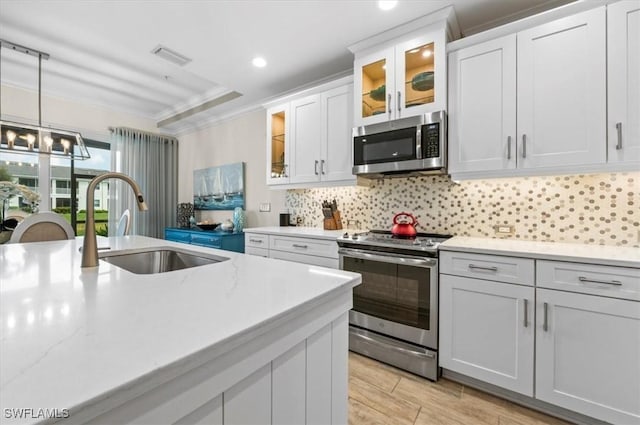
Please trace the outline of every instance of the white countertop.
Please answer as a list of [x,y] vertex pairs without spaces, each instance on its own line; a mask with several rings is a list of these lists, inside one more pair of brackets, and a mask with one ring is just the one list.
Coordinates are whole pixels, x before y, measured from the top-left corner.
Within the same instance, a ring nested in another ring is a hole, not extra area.
[[273,234],[273,235],[306,237],[310,238],[335,240],[349,230],[344,229],[338,230],[325,230],[320,228],[308,227],[286,226],[281,227],[275,226],[271,227],[264,227],[246,228],[242,231],[246,233]]
[[102,261],[99,268],[81,270],[80,240],[0,245],[0,412],[7,408],[70,408],[99,401],[108,393],[164,370],[179,361],[213,346],[224,347],[238,335],[256,332],[279,317],[299,307],[312,305],[335,291],[350,289],[360,281],[359,275],[347,272],[134,236],[99,240],[99,246],[109,245],[113,250],[166,246],[210,253],[230,258],[224,262],[161,274],[136,275]]
[[456,236],[442,243],[438,249],[443,250],[458,251],[493,254],[542,259],[587,263],[640,268],[640,248],[563,243],[526,241],[507,239],[496,239],[473,237]]

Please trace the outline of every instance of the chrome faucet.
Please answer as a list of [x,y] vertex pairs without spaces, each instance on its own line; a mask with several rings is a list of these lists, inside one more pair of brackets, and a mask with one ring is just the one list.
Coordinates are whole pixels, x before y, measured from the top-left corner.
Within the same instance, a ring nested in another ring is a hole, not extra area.
[[81,268],[94,267],[99,266],[95,226],[94,207],[94,194],[97,184],[106,179],[111,178],[117,178],[122,180],[129,184],[135,193],[139,211],[145,211],[148,209],[138,184],[130,177],[122,173],[112,172],[107,172],[92,179],[87,189],[86,203],[87,203],[86,215],[85,234],[83,243]]

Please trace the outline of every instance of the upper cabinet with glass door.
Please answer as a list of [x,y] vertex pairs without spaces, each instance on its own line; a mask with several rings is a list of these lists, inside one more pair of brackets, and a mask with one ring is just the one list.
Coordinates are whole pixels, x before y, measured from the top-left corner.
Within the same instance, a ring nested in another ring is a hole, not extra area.
[[354,69],[354,126],[367,125],[446,109],[446,22],[441,22],[373,47],[368,47],[360,52],[357,45],[352,48],[355,54]]
[[267,112],[267,132],[268,136],[267,140],[268,144],[267,161],[267,184],[285,184],[289,182],[289,119],[289,104],[287,103],[269,108]]

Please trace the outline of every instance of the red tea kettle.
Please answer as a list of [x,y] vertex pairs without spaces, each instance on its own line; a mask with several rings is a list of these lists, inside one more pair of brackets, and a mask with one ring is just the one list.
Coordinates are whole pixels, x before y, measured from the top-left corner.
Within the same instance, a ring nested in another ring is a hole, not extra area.
[[417,233],[415,227],[418,223],[414,216],[409,213],[402,212],[395,215],[393,219],[393,225],[391,233],[394,236],[406,238],[415,238]]

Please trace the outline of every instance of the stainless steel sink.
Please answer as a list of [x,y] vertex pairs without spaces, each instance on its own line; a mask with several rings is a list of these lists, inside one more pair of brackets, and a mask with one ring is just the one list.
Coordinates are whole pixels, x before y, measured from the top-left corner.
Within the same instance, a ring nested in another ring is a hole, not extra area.
[[136,274],[151,274],[162,273],[216,263],[228,260],[229,258],[198,252],[167,247],[161,247],[142,250],[101,253],[99,257],[102,260]]

